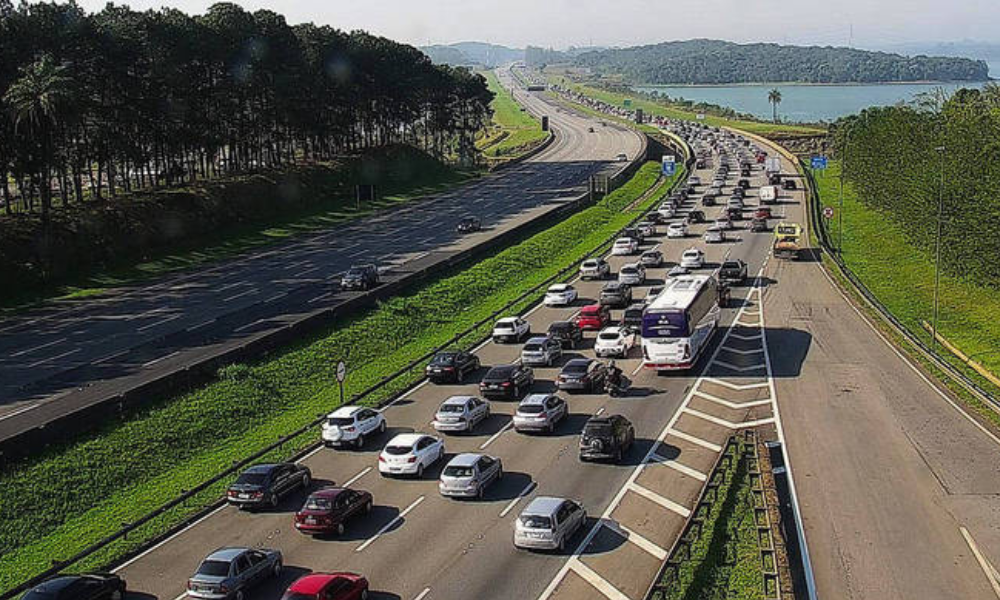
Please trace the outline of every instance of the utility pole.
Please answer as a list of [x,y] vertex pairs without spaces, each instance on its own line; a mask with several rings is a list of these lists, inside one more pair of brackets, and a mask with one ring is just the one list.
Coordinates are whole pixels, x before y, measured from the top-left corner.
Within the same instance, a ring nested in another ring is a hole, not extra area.
[[945,154],[945,146],[939,146],[934,149],[939,152],[940,159],[940,163],[939,197],[937,221],[936,246],[935,267],[935,278],[933,300],[932,337],[932,351],[936,349],[937,339],[937,330],[939,306],[939,294],[942,227],[943,221],[943,197]]

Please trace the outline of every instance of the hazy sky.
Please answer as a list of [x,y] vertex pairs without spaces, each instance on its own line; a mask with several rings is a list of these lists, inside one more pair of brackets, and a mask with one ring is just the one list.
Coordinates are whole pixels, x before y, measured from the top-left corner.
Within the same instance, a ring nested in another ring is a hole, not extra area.
[[[362,29],[415,45],[475,40],[522,47],[527,44],[557,47],[592,44],[625,46],[698,37],[726,39],[739,42],[762,41],[797,44],[883,46],[901,42],[978,40],[1000,42],[1000,0],[812,0],[430,0],[237,0],[250,11],[265,7],[285,15],[291,24],[306,21],[329,24],[345,30]],[[139,10],[169,5],[194,13],[201,13],[215,0],[118,0]],[[77,0],[87,10],[100,10],[106,0]]]

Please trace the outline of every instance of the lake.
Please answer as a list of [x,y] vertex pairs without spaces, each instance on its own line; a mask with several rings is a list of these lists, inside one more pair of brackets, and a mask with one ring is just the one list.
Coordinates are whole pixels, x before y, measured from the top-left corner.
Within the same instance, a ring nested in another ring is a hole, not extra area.
[[678,98],[730,107],[741,113],[747,113],[763,119],[772,119],[772,109],[767,99],[769,90],[776,87],[782,93],[782,101],[778,107],[778,117],[785,121],[804,122],[833,121],[840,117],[856,113],[867,107],[891,105],[912,100],[919,94],[941,88],[949,92],[962,87],[982,88],[983,83],[939,83],[933,84],[832,85],[781,84],[759,85],[712,86],[634,86],[635,90],[665,94],[672,98]]

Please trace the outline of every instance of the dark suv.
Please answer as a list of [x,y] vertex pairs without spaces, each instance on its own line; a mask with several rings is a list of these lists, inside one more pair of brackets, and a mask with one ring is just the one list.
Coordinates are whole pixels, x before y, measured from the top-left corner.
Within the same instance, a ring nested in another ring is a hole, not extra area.
[[487,398],[520,399],[529,389],[534,382],[533,370],[520,364],[510,364],[508,365],[498,365],[491,368],[480,382],[480,393]]
[[474,373],[480,368],[480,360],[478,356],[461,350],[446,350],[437,353],[426,367],[425,374],[433,383],[452,382],[461,383],[466,375]]
[[378,285],[379,279],[377,267],[373,264],[359,265],[352,266],[342,278],[340,284],[341,289],[346,290],[368,290]]
[[611,459],[619,463],[636,439],[633,425],[623,416],[615,414],[590,418],[585,425],[580,439],[579,450],[579,457],[581,461]]
[[568,348],[575,349],[583,340],[583,331],[580,326],[571,321],[556,321],[550,324],[547,332],[549,337],[559,342],[563,348]]
[[625,284],[616,281],[605,284],[600,293],[599,299],[599,303],[604,306],[624,308],[628,306],[632,300],[632,292],[631,287]]
[[719,280],[725,283],[742,283],[746,280],[748,273],[748,266],[743,260],[737,259],[724,261],[719,272]]

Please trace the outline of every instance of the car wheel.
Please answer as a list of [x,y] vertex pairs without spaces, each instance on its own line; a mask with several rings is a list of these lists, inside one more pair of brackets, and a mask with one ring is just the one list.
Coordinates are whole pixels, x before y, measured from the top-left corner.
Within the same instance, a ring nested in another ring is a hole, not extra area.
[[373,505],[372,501],[368,501],[364,506],[363,513],[368,514],[372,511]]
[[339,536],[343,536],[346,530],[345,526],[343,522],[337,524],[336,530],[336,534]]
[[272,576],[276,577],[280,576],[283,566],[281,560],[276,561],[272,568]]
[[416,474],[418,478],[422,478],[423,476],[424,471],[424,467],[423,463],[422,463],[418,465],[418,466]]
[[310,473],[305,473],[302,478],[301,483],[302,487],[308,489],[311,483],[311,477]]
[[464,372],[462,369],[458,369],[456,377],[457,381],[459,384],[463,383],[464,379]]
[[384,420],[380,422],[379,429],[379,433],[385,433],[386,429],[386,423]]
[[355,441],[355,445],[354,443],[356,449],[361,449],[364,445],[364,435],[360,434],[359,435],[358,437]]
[[368,589],[364,589],[363,591],[362,589],[361,597],[360,595],[361,600],[368,600],[369,594]]
[[270,498],[268,503],[270,508],[274,509],[277,508],[278,504],[278,498],[276,494],[271,494]]
[[619,464],[622,460],[623,454],[622,448],[620,445],[616,448],[615,455],[615,462]]
[[110,595],[110,600],[123,600],[124,594],[122,588],[115,588]]
[[244,594],[243,590],[237,590],[233,596],[233,600],[244,600],[245,595]]
[[558,549],[560,552],[564,552],[566,547],[566,539],[564,535],[563,537],[561,537],[558,545]]
[[484,486],[480,486],[477,491],[477,492],[476,496],[478,500],[482,500],[484,497]]
[[554,431],[554,423],[550,421],[547,426],[547,433],[552,434]]

